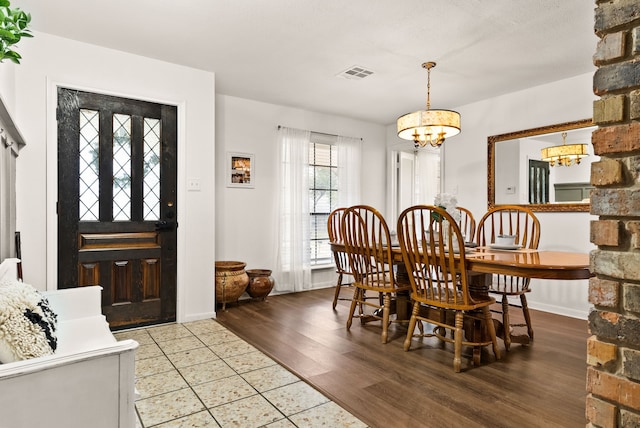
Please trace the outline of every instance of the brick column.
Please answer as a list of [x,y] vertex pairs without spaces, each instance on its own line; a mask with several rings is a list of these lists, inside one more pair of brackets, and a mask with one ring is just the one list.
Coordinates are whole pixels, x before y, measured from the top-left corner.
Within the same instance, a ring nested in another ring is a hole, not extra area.
[[594,93],[601,98],[593,103],[593,116],[598,128],[592,135],[592,143],[596,154],[602,159],[591,166],[591,184],[596,187],[591,193],[591,213],[599,217],[591,223],[590,241],[599,247],[591,253],[591,270],[597,275],[589,281],[589,301],[594,306],[589,316],[589,327],[592,334],[587,347],[587,383],[586,418],[590,427],[640,426],[640,3],[636,0],[596,0],[594,31],[600,39],[593,60],[598,68],[593,79]]

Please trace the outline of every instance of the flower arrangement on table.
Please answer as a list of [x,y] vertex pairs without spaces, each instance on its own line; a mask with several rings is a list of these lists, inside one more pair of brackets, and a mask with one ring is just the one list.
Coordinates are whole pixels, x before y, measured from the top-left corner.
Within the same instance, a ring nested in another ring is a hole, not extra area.
[[[459,223],[461,217],[460,212],[457,208],[457,199],[455,195],[444,193],[440,193],[434,199],[434,205],[447,211],[447,212],[453,219],[455,223]],[[443,219],[443,230],[441,231],[444,235],[445,244],[448,240],[448,221]],[[458,251],[459,246],[456,235],[451,236],[453,243],[454,252]],[[437,221],[440,216],[434,212],[432,214]]]
[[460,213],[457,209],[457,200],[456,196],[448,193],[442,193],[437,195],[434,199],[434,205],[444,209],[451,215],[456,222],[460,222]]

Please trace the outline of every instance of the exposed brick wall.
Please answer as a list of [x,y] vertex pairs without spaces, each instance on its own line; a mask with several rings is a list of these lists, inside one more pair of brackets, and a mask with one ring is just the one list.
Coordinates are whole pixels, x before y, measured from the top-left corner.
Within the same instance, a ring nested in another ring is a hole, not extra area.
[[591,223],[590,241],[599,247],[591,253],[591,269],[597,275],[589,281],[589,301],[594,306],[589,316],[590,337],[587,344],[587,397],[585,414],[589,427],[640,427],[640,2],[636,0],[596,0],[594,28],[599,40],[593,60],[597,68],[593,81],[594,93],[601,98],[593,104],[593,118],[598,127],[592,136],[594,151],[602,159],[592,164],[591,183],[596,187],[591,195],[591,213],[599,217]]

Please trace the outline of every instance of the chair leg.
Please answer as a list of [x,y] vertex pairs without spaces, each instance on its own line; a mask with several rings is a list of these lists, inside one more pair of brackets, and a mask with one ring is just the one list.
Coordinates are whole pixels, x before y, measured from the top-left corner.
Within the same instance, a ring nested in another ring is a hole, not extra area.
[[463,335],[463,311],[456,311],[455,318],[454,346],[454,359],[453,364],[454,372],[459,373],[461,370],[461,355]]
[[382,334],[381,339],[383,344],[387,343],[388,339],[388,331],[390,314],[391,302],[391,293],[385,293],[384,296],[383,314],[382,321]]
[[354,290],[354,294],[350,307],[349,316],[347,320],[347,325],[346,323],[347,330],[349,330],[351,326],[359,296],[361,289],[356,287]]
[[485,306],[483,309],[483,313],[485,318],[485,323],[487,327],[487,330],[492,341],[492,346],[494,354],[497,360],[501,358],[501,354],[498,346],[495,327],[489,306]]
[[412,312],[407,330],[407,334],[403,346],[404,351],[408,351],[410,349],[412,337],[416,326],[417,318],[416,318],[419,311],[419,303],[414,301]]
[[360,322],[361,324],[365,324],[365,319],[364,304],[363,304],[366,300],[366,290],[362,289],[356,288],[357,292],[357,294],[354,293],[355,298],[357,302],[358,312],[358,317],[360,318]]
[[527,327],[528,334],[530,339],[533,340],[534,335],[531,320],[526,298],[525,294],[521,294],[520,297],[522,309]]
[[509,351],[511,343],[510,321],[509,314],[509,304],[507,295],[503,293],[502,298],[502,313],[504,333],[504,337],[505,349]]
[[335,311],[339,297],[342,285],[343,274],[339,272],[338,276],[333,303],[333,308]]

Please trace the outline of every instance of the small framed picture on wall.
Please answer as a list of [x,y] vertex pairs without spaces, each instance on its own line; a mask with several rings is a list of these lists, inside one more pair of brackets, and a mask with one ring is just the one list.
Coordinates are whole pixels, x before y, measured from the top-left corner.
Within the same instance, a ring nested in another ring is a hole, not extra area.
[[253,188],[255,179],[254,175],[255,167],[254,155],[245,153],[227,153],[227,187]]

